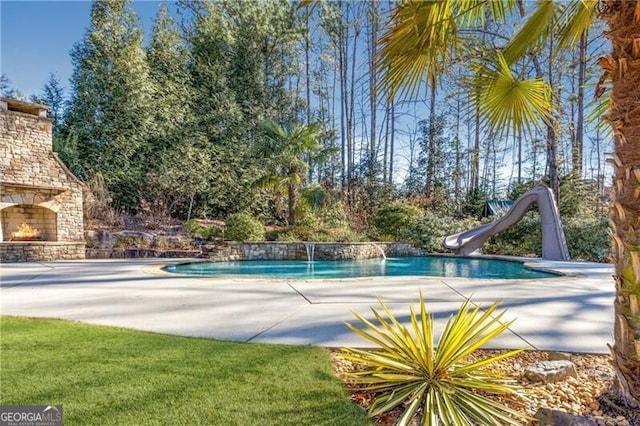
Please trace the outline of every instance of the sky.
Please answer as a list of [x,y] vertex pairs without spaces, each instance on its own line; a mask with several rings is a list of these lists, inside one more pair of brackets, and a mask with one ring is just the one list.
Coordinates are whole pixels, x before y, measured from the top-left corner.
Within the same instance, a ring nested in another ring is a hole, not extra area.
[[[9,78],[11,86],[27,97],[40,91],[49,77],[50,72],[56,74],[66,89],[65,95],[69,96],[69,79],[73,71],[70,52],[74,44],[82,40],[90,24],[90,15],[91,1],[87,0],[64,1],[50,0],[33,1],[25,0],[0,0],[0,72]],[[163,1],[157,0],[136,0],[131,4],[140,19],[145,32],[149,33],[155,16]]]

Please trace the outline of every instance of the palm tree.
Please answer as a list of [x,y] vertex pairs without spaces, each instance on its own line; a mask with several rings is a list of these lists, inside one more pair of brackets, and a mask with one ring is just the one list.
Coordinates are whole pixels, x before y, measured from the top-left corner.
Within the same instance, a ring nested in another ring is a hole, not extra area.
[[287,193],[288,205],[288,225],[295,226],[295,212],[299,190],[304,182],[312,161],[320,161],[334,151],[325,148],[320,144],[321,130],[319,124],[307,125],[300,124],[296,125],[282,124],[269,120],[262,123],[261,127],[264,138],[257,146],[258,156],[268,160],[267,174],[257,182],[259,186],[273,189],[279,191],[285,189]]
[[[596,18],[603,19],[608,25],[607,38],[611,40],[612,53],[598,61],[604,72],[596,91],[598,97],[603,92],[605,83],[611,86],[610,106],[606,118],[612,125],[615,137],[613,191],[614,201],[611,211],[614,253],[616,296],[615,300],[614,345],[610,348],[617,375],[617,391],[632,406],[640,405],[640,107],[640,0],[577,0],[569,2],[540,1],[513,38],[498,52],[488,55],[494,62],[476,62],[471,64],[476,73],[475,101],[488,125],[499,130],[513,125],[517,132],[530,125],[552,124],[550,95],[548,87],[541,79],[520,79],[510,70],[521,58],[545,41],[554,30],[560,34],[556,50],[573,45]],[[487,18],[501,23],[522,4],[516,0],[501,0],[414,1],[408,0],[399,3],[394,10],[380,45],[379,68],[382,73],[381,85],[390,95],[415,96],[424,82],[436,81],[469,45],[463,36],[466,29],[481,26]]]

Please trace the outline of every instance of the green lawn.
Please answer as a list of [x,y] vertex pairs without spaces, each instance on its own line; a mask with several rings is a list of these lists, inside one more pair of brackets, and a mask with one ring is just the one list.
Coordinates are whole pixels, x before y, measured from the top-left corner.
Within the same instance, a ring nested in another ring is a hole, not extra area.
[[132,425],[162,424],[171,425],[302,425],[370,425],[364,412],[349,400],[346,388],[333,374],[327,351],[320,348],[236,343],[204,339],[169,336],[62,321],[0,317],[0,404],[29,404],[46,405],[63,404],[64,425],[84,425],[99,424]]

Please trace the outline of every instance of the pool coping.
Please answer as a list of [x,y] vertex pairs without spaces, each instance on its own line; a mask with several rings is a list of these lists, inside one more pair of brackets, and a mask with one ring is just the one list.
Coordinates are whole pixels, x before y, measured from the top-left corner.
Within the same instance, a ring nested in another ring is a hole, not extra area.
[[[443,253],[424,254],[424,256],[443,257],[457,258],[461,257],[470,258],[490,259],[521,263],[523,267],[532,270],[552,274],[557,276],[576,277],[586,277],[587,275],[574,270],[566,264],[574,264],[581,261],[553,261],[539,258],[527,257],[521,257],[489,254],[491,255],[480,254],[465,256],[458,256],[453,254]],[[165,274],[168,276],[175,276],[209,278],[240,279],[245,278],[255,280],[255,279],[274,280],[300,280],[305,281],[305,278],[282,277],[274,277],[258,276],[252,277],[244,275],[223,275],[189,274],[177,272],[171,272],[164,269],[171,264],[180,265],[195,263],[251,262],[263,260],[261,259],[242,259],[230,261],[222,261],[198,258],[191,261],[185,261],[175,262],[168,259],[164,259],[165,263],[159,265],[149,266],[146,270],[151,273]],[[308,280],[342,280],[366,278],[373,277],[386,277],[384,276],[366,276],[364,277],[324,278],[314,278]],[[422,275],[401,275],[405,277],[413,277],[448,278],[450,277]],[[423,257],[421,256],[398,256],[393,258],[410,257]],[[526,278],[529,279],[546,279],[554,277],[541,277],[539,278]],[[480,278],[483,279],[512,279],[510,278]],[[368,259],[357,259],[360,260],[370,260]],[[302,259],[297,261],[304,262]]]
[[[425,294],[428,309],[435,319],[437,333],[452,313],[467,299],[484,308],[499,298],[506,312],[505,320],[516,320],[503,335],[486,347],[493,349],[520,348],[590,353],[608,353],[607,345],[612,343],[614,286],[612,265],[587,262],[563,262],[508,257],[504,259],[526,262],[537,268],[546,268],[566,275],[541,279],[512,280],[506,279],[475,279],[413,276],[306,280],[199,277],[172,274],[159,269],[168,259],[116,259],[27,263],[3,263],[0,267],[0,312],[5,315],[64,319],[169,334],[250,342],[341,347],[363,347],[367,343],[347,329],[344,322],[355,323],[354,311],[372,320],[371,307],[378,306],[378,297],[407,325],[409,305],[416,303],[420,290]],[[173,259],[177,262],[195,259]]]

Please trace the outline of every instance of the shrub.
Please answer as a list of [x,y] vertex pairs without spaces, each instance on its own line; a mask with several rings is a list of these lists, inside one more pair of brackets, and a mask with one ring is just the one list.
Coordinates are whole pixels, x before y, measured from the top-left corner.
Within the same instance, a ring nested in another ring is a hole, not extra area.
[[422,248],[428,252],[449,252],[442,245],[443,241],[446,236],[450,235],[479,226],[481,222],[473,218],[456,219],[452,217],[438,214],[430,211],[427,211],[414,228],[412,234],[412,240],[416,242]]
[[239,213],[230,215],[226,220],[226,225],[227,229],[226,234],[226,239],[234,241],[263,241],[265,236],[265,229],[262,223],[246,212]]
[[518,256],[541,256],[542,252],[541,218],[537,212],[528,212],[520,221],[507,229],[493,236],[485,245],[483,249],[485,253]]
[[295,213],[296,217],[296,226],[310,227],[314,227],[319,226],[320,220],[312,207],[305,203],[300,202],[296,207]]
[[219,239],[224,237],[224,232],[222,228],[218,226],[214,225],[202,225],[199,221],[195,219],[191,219],[183,224],[183,228],[190,236],[194,237],[198,237],[208,241]]
[[413,230],[423,215],[422,209],[410,204],[399,202],[395,202],[384,206],[377,210],[373,219],[373,226],[375,230],[382,238],[386,238],[390,237],[396,240],[407,240],[411,239]]
[[605,214],[598,216],[580,216],[571,218],[563,219],[563,227],[565,232],[565,236],[571,257],[574,259],[586,260],[600,262],[608,262],[611,255],[611,238],[610,234],[609,219]]
[[[604,216],[581,215],[573,217],[563,217],[562,221],[565,237],[571,258],[581,260],[600,262],[606,262],[611,254],[608,218]],[[540,218],[538,212],[528,212],[522,220],[511,227],[493,236],[484,246],[484,252],[490,254],[497,254],[519,256],[542,256],[542,235]]]
[[364,234],[355,232],[348,228],[324,228],[320,229],[316,228],[298,227],[279,233],[276,239],[281,242],[305,241],[320,242],[358,242],[367,241],[370,239]]
[[466,301],[454,315],[448,319],[437,345],[434,340],[434,320],[427,312],[422,293],[420,293],[420,314],[416,315],[413,305],[410,310],[410,328],[401,325],[380,299],[379,302],[383,313],[372,310],[380,325],[376,325],[355,313],[356,318],[364,325],[363,330],[347,323],[348,328],[380,349],[373,351],[345,348],[342,355],[347,359],[363,365],[362,370],[351,373],[354,383],[377,393],[369,409],[369,416],[376,416],[402,405],[406,408],[398,424],[412,424],[411,420],[418,415],[425,416],[419,423],[426,425],[466,425],[478,424],[487,425],[519,425],[525,416],[507,406],[486,397],[486,394],[510,395],[518,393],[519,389],[511,384],[499,373],[485,370],[486,366],[493,362],[516,355],[521,350],[515,350],[491,356],[485,359],[468,361],[469,356],[507,329],[513,322],[500,322],[504,312],[494,315],[498,306],[496,302],[483,312],[479,307],[471,308],[471,301]]

